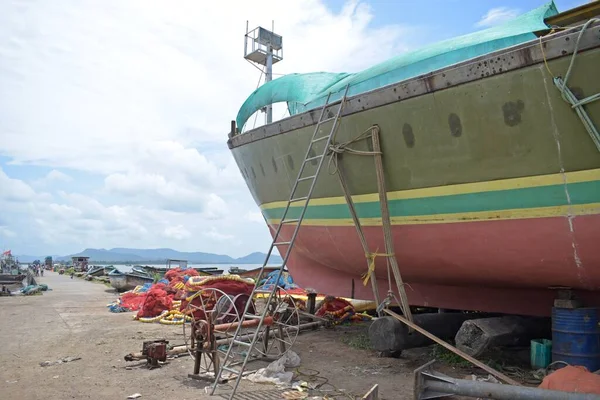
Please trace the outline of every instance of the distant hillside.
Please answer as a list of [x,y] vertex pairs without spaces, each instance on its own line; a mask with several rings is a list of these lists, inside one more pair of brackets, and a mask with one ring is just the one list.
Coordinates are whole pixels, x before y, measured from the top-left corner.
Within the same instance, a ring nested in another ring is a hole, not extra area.
[[[259,252],[254,252],[244,257],[236,258],[237,263],[242,264],[262,264],[265,260],[266,254]],[[269,260],[269,264],[274,264],[279,263],[280,265],[283,261],[282,258],[276,255],[272,255]]]
[[233,263],[237,261],[229,256],[210,253],[196,252],[181,252],[171,249],[166,248],[158,249],[143,249],[121,248],[114,248],[109,251],[113,252],[141,257],[145,260],[160,260],[165,261],[168,259],[180,259],[187,260],[191,263],[205,263],[209,264],[216,263]]
[[[227,255],[198,252],[182,252],[167,248],[153,249],[115,248],[109,250],[88,248],[78,253],[65,256],[53,256],[54,261],[70,261],[72,257],[81,257],[85,256],[90,257],[90,262],[102,262],[117,263],[121,262],[142,263],[165,263],[167,259],[177,259],[186,260],[191,264],[262,264],[266,256],[265,253],[255,252],[243,257],[237,258],[233,258]],[[23,255],[17,257],[20,262],[29,263],[37,259],[42,261],[46,256],[35,256]],[[282,258],[276,255],[272,255],[270,261],[271,264],[282,263]]]
[[129,254],[118,252],[112,250],[100,249],[92,249],[88,248],[81,252],[62,257],[59,259],[62,261],[70,261],[72,257],[90,257],[90,261],[98,261],[115,262],[123,261],[139,262],[147,260],[142,257],[138,256],[134,254]]

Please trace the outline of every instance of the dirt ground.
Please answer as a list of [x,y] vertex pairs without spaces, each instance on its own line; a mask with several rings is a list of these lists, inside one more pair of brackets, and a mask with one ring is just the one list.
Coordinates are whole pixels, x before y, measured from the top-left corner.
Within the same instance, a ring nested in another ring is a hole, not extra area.
[[[0,297],[0,397],[4,399],[124,399],[135,393],[143,394],[141,399],[187,399],[218,398],[205,395],[204,384],[186,377],[192,372],[193,362],[190,357],[179,357],[159,369],[133,368],[123,358],[125,354],[140,351],[143,340],[166,339],[173,344],[183,344],[182,326],[166,326],[158,324],[145,324],[132,320],[133,313],[110,313],[106,305],[117,297],[113,290],[103,285],[49,272],[38,282],[47,284],[52,290],[37,296]],[[379,384],[380,399],[413,399],[413,370],[431,359],[430,349],[411,350],[400,359],[380,358],[376,352],[365,349],[367,323],[352,326],[318,330],[300,334],[293,350],[303,359],[299,379],[322,382],[326,379],[331,385],[322,385],[323,393],[336,398],[361,398],[375,383]],[[274,390],[274,385],[243,382],[237,393]],[[470,371],[441,365],[438,370],[460,378]],[[40,362],[57,360],[65,357],[82,357],[76,361],[43,367]],[[228,393],[225,386],[219,393]],[[320,378],[310,378],[314,374],[318,374]]]

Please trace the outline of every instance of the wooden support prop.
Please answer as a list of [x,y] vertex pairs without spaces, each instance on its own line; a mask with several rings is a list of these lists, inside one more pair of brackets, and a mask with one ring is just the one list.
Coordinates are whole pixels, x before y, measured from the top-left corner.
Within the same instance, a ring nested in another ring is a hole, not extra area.
[[375,384],[362,398],[362,400],[379,400],[378,393],[378,384]]
[[492,375],[505,382],[511,385],[520,386],[519,383],[507,376],[470,356],[451,345],[417,325],[394,312],[388,309],[382,310],[389,315],[395,318],[437,343],[456,354]]
[[379,139],[379,127],[376,125],[371,128],[371,136],[375,161],[377,179],[382,222],[382,226],[384,234],[384,239],[386,251],[389,255],[387,261],[392,270],[400,298],[400,305],[404,314],[411,323],[413,319],[408,299],[395,254],[394,250],[391,226],[391,220],[389,210],[383,163],[381,146]]

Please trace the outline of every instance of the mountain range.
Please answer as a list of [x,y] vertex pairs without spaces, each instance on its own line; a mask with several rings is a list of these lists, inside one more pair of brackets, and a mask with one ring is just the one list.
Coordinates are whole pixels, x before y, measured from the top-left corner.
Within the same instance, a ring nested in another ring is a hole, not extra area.
[[[165,263],[167,259],[187,260],[191,264],[261,264],[265,261],[266,253],[255,252],[239,258],[234,258],[227,255],[199,252],[182,252],[175,250],[166,248],[156,249],[141,249],[127,248],[99,249],[88,248],[79,253],[63,256],[53,255],[53,261],[70,261],[72,257],[81,257],[85,256],[90,257],[90,263],[98,263],[102,262],[117,263],[135,263],[160,264]],[[29,263],[37,259],[43,262],[45,256],[16,255],[16,257],[20,262]],[[270,263],[282,263],[282,258],[276,255],[272,255],[270,259]]]

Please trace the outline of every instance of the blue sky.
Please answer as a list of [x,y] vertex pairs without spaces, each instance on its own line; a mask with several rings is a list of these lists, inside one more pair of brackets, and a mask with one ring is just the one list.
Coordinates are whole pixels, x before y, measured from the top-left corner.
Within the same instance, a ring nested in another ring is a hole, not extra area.
[[[323,71],[354,72],[419,46],[488,27],[541,5],[543,1],[522,0],[370,1],[312,0],[283,2],[274,0],[237,3],[230,1],[214,3],[183,0],[174,7],[171,2],[134,0],[80,1],[9,0],[0,3],[0,230],[0,249],[12,249],[14,254],[69,254],[87,247],[171,247],[179,250],[215,252],[239,256],[255,251],[267,251],[270,236],[226,145],[226,132],[240,105],[256,86],[258,73],[242,59],[245,22],[268,27],[274,18],[277,32],[284,36],[285,60],[275,66],[275,73]],[[571,8],[587,1],[557,0],[559,11]]]

